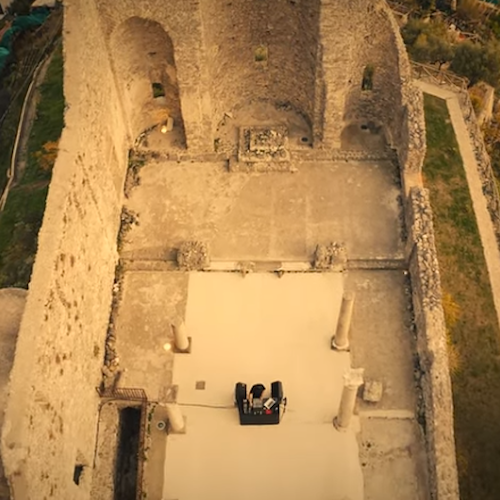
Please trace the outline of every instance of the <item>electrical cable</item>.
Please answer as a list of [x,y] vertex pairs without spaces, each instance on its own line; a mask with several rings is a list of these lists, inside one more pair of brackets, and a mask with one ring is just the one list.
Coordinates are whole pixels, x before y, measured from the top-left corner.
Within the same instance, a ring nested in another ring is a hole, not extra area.
[[228,406],[211,405],[207,404],[189,403],[178,403],[177,402],[178,406],[198,407],[216,409],[234,409],[235,407],[234,405]]

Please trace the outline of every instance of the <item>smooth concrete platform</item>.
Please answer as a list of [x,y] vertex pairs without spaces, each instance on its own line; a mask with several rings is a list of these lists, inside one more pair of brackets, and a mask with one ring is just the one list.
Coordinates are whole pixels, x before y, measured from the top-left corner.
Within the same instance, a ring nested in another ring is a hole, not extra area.
[[[185,327],[192,338],[192,353],[175,356],[173,382],[178,385],[178,400],[187,421],[187,434],[169,435],[167,439],[163,498],[189,500],[209,499],[230,500],[262,499],[361,500],[363,496],[363,482],[355,431],[356,425],[344,434],[334,429],[332,421],[337,411],[343,384],[343,376],[350,366],[349,354],[330,350],[330,342],[338,317],[343,290],[343,275],[339,273],[317,274],[286,274],[281,278],[268,274],[250,274],[245,277],[231,273],[191,273],[189,281]],[[245,427],[239,426],[237,409],[233,407],[234,384],[240,380],[250,386],[261,381],[269,389],[273,380],[281,380],[288,403],[286,412],[279,426]],[[196,382],[205,382],[205,390],[195,390]]]

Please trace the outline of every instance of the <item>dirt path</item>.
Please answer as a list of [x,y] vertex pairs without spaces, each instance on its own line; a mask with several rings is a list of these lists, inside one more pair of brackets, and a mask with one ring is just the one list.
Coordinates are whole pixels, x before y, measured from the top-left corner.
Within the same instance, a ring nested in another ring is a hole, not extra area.
[[8,182],[0,198],[0,212],[4,210],[10,189],[15,186],[25,169],[27,158],[27,144],[33,123],[36,116],[36,109],[39,98],[39,87],[44,80],[46,72],[52,58],[53,53],[44,59],[35,70],[32,81],[26,95],[21,114],[16,135],[15,143],[11,157],[11,163],[8,175]]
[[457,95],[451,91],[421,80],[415,80],[415,84],[424,92],[442,99],[446,100],[451,122],[456,135],[464,167],[481,240],[483,248],[499,325],[500,325],[500,251],[498,247],[492,222],[487,207],[487,202],[482,190],[482,183],[471,140],[461,109]]

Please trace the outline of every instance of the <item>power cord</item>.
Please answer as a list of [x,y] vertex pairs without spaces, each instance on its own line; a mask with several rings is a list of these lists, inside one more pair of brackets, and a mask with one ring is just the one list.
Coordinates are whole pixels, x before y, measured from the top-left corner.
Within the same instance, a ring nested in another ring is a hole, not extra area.
[[234,409],[235,407],[234,405],[228,406],[211,405],[207,404],[187,403],[176,403],[180,406],[197,407],[216,409]]

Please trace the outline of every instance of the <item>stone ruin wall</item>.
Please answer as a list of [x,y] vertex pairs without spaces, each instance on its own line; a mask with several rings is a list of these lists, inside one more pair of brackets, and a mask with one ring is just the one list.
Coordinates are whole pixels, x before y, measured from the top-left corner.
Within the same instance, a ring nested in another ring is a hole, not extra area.
[[115,266],[117,261],[116,244],[127,159],[126,133],[107,54],[99,29],[98,14],[93,3],[73,1],[66,6],[64,31],[65,39],[65,71],[64,81],[66,104],[65,125],[49,191],[43,224],[39,236],[39,251],[36,257],[27,304],[17,342],[16,356],[11,375],[11,391],[3,428],[1,452],[14,499],[89,499],[91,478],[87,471],[78,487],[72,480],[76,463],[92,467],[93,461],[99,399],[96,390],[100,382]]
[[[209,83],[211,91],[214,128],[223,119],[224,114],[255,100],[264,100],[291,106],[305,117],[310,126],[319,119],[315,102],[315,90],[318,59],[318,48],[320,0],[297,1],[276,0],[272,2],[239,0],[215,0],[201,3],[203,34],[206,50],[206,65],[209,70]],[[260,47],[267,49],[267,61],[255,61],[256,51]]]
[[431,495],[432,500],[459,500],[459,494],[454,435],[452,389],[448,361],[446,328],[442,303],[442,295],[432,219],[432,213],[428,190],[420,187],[412,187],[407,202],[407,221],[410,232],[408,242],[409,265],[412,287],[413,305],[417,335],[417,348],[420,364],[420,383],[423,393],[425,412],[425,424],[424,428],[428,458]]
[[[180,99],[179,105],[174,105],[173,115],[181,113],[188,149],[194,153],[213,151],[212,118],[212,109],[207,65],[203,63],[204,54],[199,0],[169,0],[168,5],[162,0],[110,0],[96,2],[100,17],[96,22],[101,25],[101,35],[105,40],[109,52],[116,84],[119,90],[119,99],[123,107],[132,141],[145,129],[159,123],[164,118],[161,100],[156,104],[150,85],[159,78],[167,87],[174,79],[171,62],[175,60],[175,76]],[[171,64],[164,64],[160,58],[164,53]],[[167,44],[173,48],[173,55],[169,55]]]
[[[351,123],[365,123],[371,120],[375,125],[382,126],[390,147],[396,149],[402,171],[415,173],[418,178],[425,155],[425,123],[422,106],[422,95],[412,84],[411,70],[405,47],[396,21],[384,0],[356,0],[336,5],[323,2],[320,29],[322,48],[322,66],[321,76],[324,80],[322,89],[325,93],[322,112],[324,119],[323,142],[325,147],[339,147],[342,129]],[[373,91],[362,91],[363,71],[368,64],[374,66]],[[343,30],[333,29],[341,25]]]
[[[344,117],[345,123],[372,120],[377,124],[382,125],[390,147],[394,148],[397,152],[402,171],[420,174],[421,168],[425,154],[425,124],[422,95],[420,91],[413,86],[409,60],[396,21],[386,3],[382,1],[368,2],[366,8],[371,14],[363,18],[362,23],[361,37],[355,50],[355,55],[350,78],[351,86],[346,98]],[[361,85],[364,68],[368,65],[373,65],[374,71],[372,91],[363,91]]]

